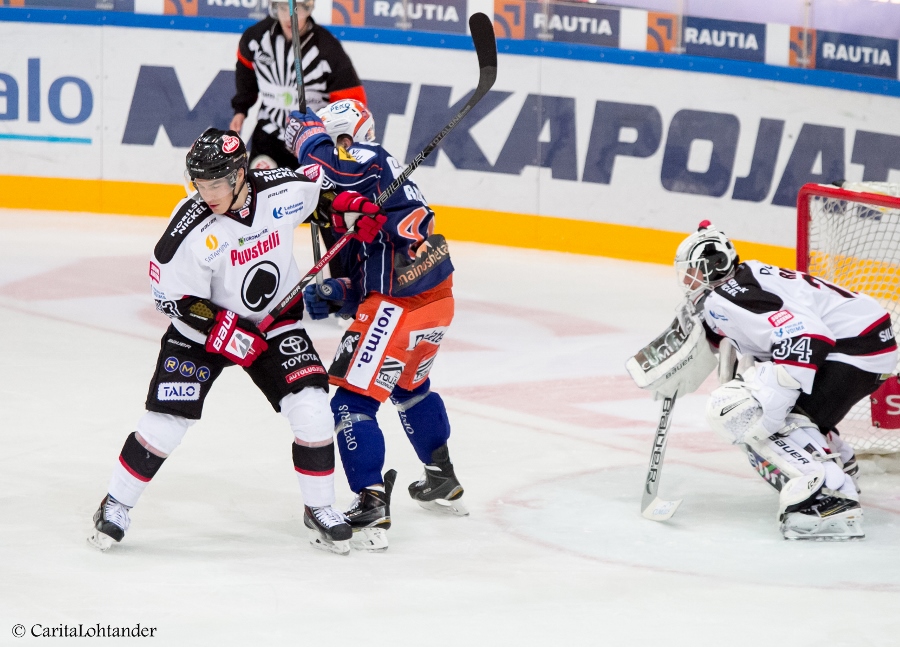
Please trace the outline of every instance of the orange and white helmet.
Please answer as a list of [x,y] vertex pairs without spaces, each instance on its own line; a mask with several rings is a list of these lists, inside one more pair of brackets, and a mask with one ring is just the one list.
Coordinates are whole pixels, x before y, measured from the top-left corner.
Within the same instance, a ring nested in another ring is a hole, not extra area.
[[344,99],[332,103],[321,109],[317,113],[330,137],[336,144],[339,136],[344,135],[350,136],[355,143],[373,143],[375,139],[375,125],[373,115],[362,102],[355,99]]
[[686,238],[677,248],[675,262],[679,285],[688,297],[693,300],[717,287],[732,277],[736,267],[740,261],[732,242],[709,221],[704,220],[699,226],[697,231]]

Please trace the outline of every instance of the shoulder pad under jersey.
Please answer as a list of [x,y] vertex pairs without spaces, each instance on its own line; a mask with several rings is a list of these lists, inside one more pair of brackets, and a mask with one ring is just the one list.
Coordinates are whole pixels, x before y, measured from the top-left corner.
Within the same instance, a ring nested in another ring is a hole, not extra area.
[[341,160],[359,163],[360,164],[368,164],[378,157],[380,152],[381,147],[377,144],[369,144],[355,143],[347,150],[338,147],[339,156]]
[[309,182],[310,180],[303,175],[299,175],[289,168],[277,168],[273,169],[258,169],[250,171],[249,180],[254,189],[258,191],[264,191],[279,185],[291,182]]
[[762,288],[749,265],[743,263],[738,265],[734,277],[717,287],[714,292],[718,295],[744,309],[757,314],[761,314],[781,310],[784,304],[781,297]]
[[188,198],[179,205],[169,222],[167,231],[160,239],[154,249],[154,255],[159,262],[165,264],[173,259],[178,249],[189,233],[213,213],[206,203]]

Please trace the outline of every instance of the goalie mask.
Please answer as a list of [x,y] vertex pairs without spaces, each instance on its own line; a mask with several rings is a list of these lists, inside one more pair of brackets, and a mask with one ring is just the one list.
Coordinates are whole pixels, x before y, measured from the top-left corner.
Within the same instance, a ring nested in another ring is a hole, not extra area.
[[372,114],[363,103],[355,99],[345,99],[332,103],[318,111],[317,114],[322,121],[327,133],[336,144],[339,136],[344,135],[350,136],[355,143],[371,143],[375,141],[375,126]]
[[692,234],[682,242],[676,250],[675,265],[680,287],[693,302],[730,278],[739,262],[739,258],[731,241],[708,221],[700,222],[697,233]]

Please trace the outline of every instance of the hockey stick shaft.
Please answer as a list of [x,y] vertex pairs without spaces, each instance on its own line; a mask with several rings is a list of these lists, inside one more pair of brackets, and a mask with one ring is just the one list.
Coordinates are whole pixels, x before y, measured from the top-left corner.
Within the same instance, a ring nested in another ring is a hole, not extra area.
[[259,324],[258,328],[262,333],[270,328],[276,318],[295,304],[302,296],[303,290],[314,278],[350,241],[355,231],[350,230],[335,242],[314,266],[285,297]]
[[298,96],[298,106],[301,113],[305,112],[307,107],[302,72],[302,59],[299,28],[296,7],[296,0],[289,0],[289,7],[291,20],[292,42],[292,47],[294,55],[294,62],[295,74]]
[[677,396],[677,392],[670,397],[664,397],[661,414],[655,435],[641,503],[642,516],[649,519],[659,521],[669,519],[675,513],[682,500],[668,501],[659,498],[658,493],[663,462],[667,445],[668,434],[671,424],[672,414]]
[[[496,44],[492,23],[484,13],[474,13],[469,20],[470,29],[479,65],[479,80],[475,91],[463,107],[451,120],[414,159],[395,180],[376,199],[376,204],[381,205],[389,198],[437,147],[440,143],[461,120],[488,92],[496,80],[497,68],[497,57]],[[350,241],[355,231],[351,228],[328,250],[315,265],[301,280],[260,323],[259,330],[264,332],[273,324],[275,319],[297,302],[306,286],[337,253]]]
[[[296,8],[296,0],[289,0],[289,7],[291,20],[292,46],[294,57],[294,68],[297,91],[299,112],[304,113],[307,107],[303,80],[302,65],[302,54],[298,18]],[[314,261],[317,265],[321,258],[321,250],[318,225],[312,222],[310,229]],[[317,283],[321,286],[325,277],[320,273],[316,273]]]

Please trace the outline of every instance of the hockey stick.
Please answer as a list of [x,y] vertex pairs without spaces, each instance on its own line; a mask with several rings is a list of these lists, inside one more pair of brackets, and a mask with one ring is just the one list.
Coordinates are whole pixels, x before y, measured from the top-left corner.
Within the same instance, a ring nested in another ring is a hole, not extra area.
[[[496,80],[497,68],[497,53],[493,26],[489,18],[483,13],[474,13],[468,21],[480,69],[478,83],[474,92],[464,106],[415,158],[404,170],[375,200],[376,204],[383,205],[386,201],[437,147],[450,132],[488,92]],[[276,318],[291,307],[301,298],[305,287],[352,239],[355,229],[351,227],[319,260],[314,266],[300,281],[268,314],[259,324],[259,330],[264,332],[270,328]]]
[[[294,58],[295,75],[298,97],[298,111],[304,114],[307,108],[302,71],[302,57],[298,19],[296,9],[296,0],[288,0],[291,21],[292,43]],[[321,257],[321,251],[318,225],[311,221],[310,226],[314,262],[318,263]],[[322,286],[324,278],[320,272],[316,276],[317,283]]]
[[641,513],[644,518],[656,521],[664,521],[670,519],[675,513],[678,507],[682,503],[682,499],[671,501],[661,499],[658,495],[658,490],[661,477],[661,470],[667,444],[667,438],[671,423],[672,413],[677,396],[677,392],[670,397],[665,397],[663,401],[661,415],[656,432],[652,450],[641,503]]
[[497,68],[497,53],[493,26],[489,18],[484,13],[474,13],[468,21],[480,69],[479,81],[473,94],[462,108],[451,120],[413,160],[395,180],[376,200],[376,204],[382,205],[424,161],[437,147],[446,136],[488,92],[496,80]]

